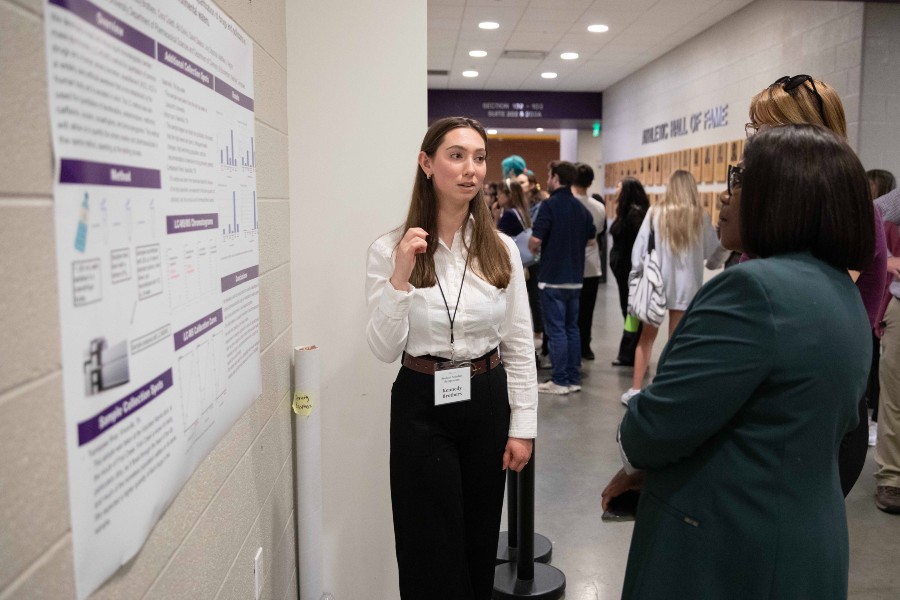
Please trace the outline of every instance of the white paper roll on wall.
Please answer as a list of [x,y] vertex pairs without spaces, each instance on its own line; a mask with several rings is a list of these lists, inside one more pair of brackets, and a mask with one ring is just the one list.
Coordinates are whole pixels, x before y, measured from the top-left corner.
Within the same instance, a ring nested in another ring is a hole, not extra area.
[[294,390],[293,405],[294,413],[295,482],[298,584],[300,600],[320,600],[323,594],[322,576],[324,567],[323,550],[322,478],[320,381],[321,375],[320,350],[315,346],[294,347]]

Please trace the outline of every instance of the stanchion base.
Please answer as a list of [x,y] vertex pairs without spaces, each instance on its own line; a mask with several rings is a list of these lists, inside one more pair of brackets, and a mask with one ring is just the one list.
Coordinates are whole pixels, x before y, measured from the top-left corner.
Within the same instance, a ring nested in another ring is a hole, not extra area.
[[517,576],[517,563],[508,563],[496,566],[495,571],[494,590],[492,596],[493,600],[508,600],[523,598],[542,600],[557,600],[563,596],[566,585],[566,579],[564,573],[555,567],[539,563],[534,563],[534,580],[519,580]]
[[[534,561],[538,563],[542,563],[546,564],[550,562],[552,557],[552,544],[549,539],[540,534],[534,533]],[[495,565],[517,561],[517,548],[508,546],[508,533],[504,531],[500,535]]]

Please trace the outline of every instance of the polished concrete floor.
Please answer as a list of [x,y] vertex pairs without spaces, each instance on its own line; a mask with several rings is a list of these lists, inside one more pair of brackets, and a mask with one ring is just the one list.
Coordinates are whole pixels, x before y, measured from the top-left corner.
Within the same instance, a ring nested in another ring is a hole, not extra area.
[[[611,367],[617,349],[622,323],[615,284],[611,279],[607,284],[601,284],[595,312],[592,347],[597,360],[583,363],[584,380],[582,392],[565,396],[540,395],[539,430],[536,448],[536,499],[535,529],[553,542],[552,565],[562,570],[567,580],[565,600],[608,600],[620,598],[633,523],[605,523],[601,521],[600,494],[609,479],[621,466],[614,434],[625,410],[619,397],[630,385],[632,369]],[[874,463],[871,450],[863,473],[846,501],[850,535],[850,564],[849,598],[853,600],[897,600],[900,596],[900,517],[883,513],[874,506]],[[665,322],[656,343],[650,376],[665,342],[667,326]],[[549,379],[549,371],[540,370],[539,380]]]

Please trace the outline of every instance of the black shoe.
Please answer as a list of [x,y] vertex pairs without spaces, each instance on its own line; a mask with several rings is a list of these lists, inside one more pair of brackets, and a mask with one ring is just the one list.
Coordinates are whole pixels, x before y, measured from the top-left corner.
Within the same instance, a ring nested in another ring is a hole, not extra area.
[[618,358],[613,361],[612,362],[612,366],[613,366],[620,367],[618,366],[627,367],[634,367],[634,362],[622,360]]
[[595,359],[595,355],[594,354],[589,348],[586,349],[582,350],[582,354],[581,352],[582,359],[591,361]]

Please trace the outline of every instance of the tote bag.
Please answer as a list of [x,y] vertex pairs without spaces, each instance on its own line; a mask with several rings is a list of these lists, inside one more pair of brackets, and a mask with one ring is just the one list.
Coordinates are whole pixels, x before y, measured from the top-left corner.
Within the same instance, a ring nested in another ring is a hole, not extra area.
[[639,270],[633,270],[629,276],[629,288],[628,309],[630,313],[642,322],[658,327],[662,324],[666,313],[666,302],[661,271],[658,254],[655,247],[655,233],[653,229],[651,216],[651,227],[647,251],[644,256]]
[[519,250],[523,267],[530,267],[538,262],[538,258],[532,253],[528,247],[528,243],[532,235],[532,228],[526,228],[523,220],[517,209],[513,209],[516,216],[523,227],[523,231],[512,238]]

